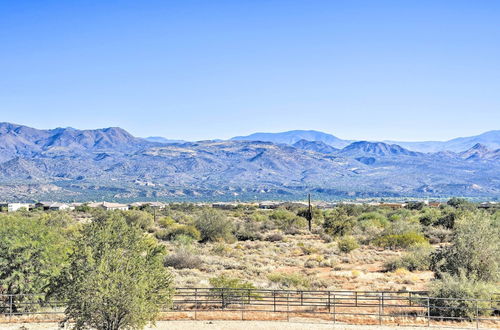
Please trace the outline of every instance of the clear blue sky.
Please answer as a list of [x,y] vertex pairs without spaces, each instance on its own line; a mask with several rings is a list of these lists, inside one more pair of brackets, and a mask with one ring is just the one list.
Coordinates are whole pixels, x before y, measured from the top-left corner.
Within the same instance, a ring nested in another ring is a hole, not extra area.
[[500,0],[333,1],[275,1],[271,0],[225,1],[127,1],[76,1],[2,0],[0,4],[0,120],[42,128],[64,127],[89,128],[120,126],[139,136],[161,135],[169,138],[196,139],[223,138],[260,131],[281,131],[295,129],[315,129],[331,133],[342,138],[407,140],[448,139],[500,128]]

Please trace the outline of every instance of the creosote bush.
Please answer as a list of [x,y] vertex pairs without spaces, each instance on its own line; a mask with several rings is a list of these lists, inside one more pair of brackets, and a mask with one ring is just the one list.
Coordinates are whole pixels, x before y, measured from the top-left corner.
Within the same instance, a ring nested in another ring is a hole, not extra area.
[[227,218],[222,212],[211,209],[207,209],[200,214],[195,221],[195,227],[199,230],[201,234],[201,238],[202,242],[211,241],[230,241],[234,240],[234,234],[233,236],[234,226],[233,221]]
[[415,232],[407,232],[400,234],[388,234],[380,236],[373,240],[373,244],[380,247],[393,249],[402,248],[408,248],[414,245],[423,244],[427,243],[426,238],[422,234]]
[[260,232],[260,227],[261,229],[260,223],[250,220],[248,220],[243,223],[238,223],[237,228],[235,235],[238,240],[241,241],[247,241],[247,240],[251,241],[262,240],[262,235]]
[[339,207],[327,212],[325,215],[323,226],[326,233],[332,236],[343,236],[349,234],[352,230],[356,224],[356,219],[352,216],[348,214],[348,209],[344,207]]
[[224,275],[220,275],[220,276],[209,278],[209,282],[213,289],[214,288],[220,288],[241,289],[256,289],[256,288],[252,283],[244,281],[238,278],[235,278]]
[[340,251],[344,253],[348,253],[360,247],[359,246],[359,245],[355,238],[351,236],[347,236],[340,238],[338,241],[338,247]]
[[445,273],[442,278],[431,283],[429,295],[432,297],[437,297],[442,299],[431,299],[430,303],[431,307],[430,311],[432,316],[453,317],[461,317],[471,319],[475,318],[477,305],[479,315],[488,316],[493,314],[494,310],[500,310],[500,305],[493,305],[491,301],[496,293],[498,288],[494,283],[490,283],[467,278],[464,272],[456,277]]
[[177,237],[182,236],[186,236],[190,237],[194,240],[199,241],[201,238],[201,234],[199,230],[195,227],[190,225],[183,225],[178,224],[171,226],[172,227],[168,230],[169,232],[168,236],[171,240],[176,238]]
[[276,227],[289,234],[295,234],[299,233],[301,229],[305,228],[307,226],[307,222],[305,218],[298,216],[292,212],[285,209],[280,208],[273,211],[268,217],[275,223]]
[[128,224],[133,225],[139,226],[142,229],[146,230],[152,227],[154,223],[154,221],[153,216],[149,213],[144,211],[134,210],[130,210],[128,211],[123,211],[123,214]]
[[422,271],[429,270],[431,266],[431,255],[434,249],[428,244],[422,244],[418,245],[415,245],[409,248],[408,252],[402,256],[396,259],[390,261],[385,264],[386,270],[390,271],[394,271],[397,269],[404,268],[410,271]]
[[278,284],[282,288],[308,289],[311,284],[309,279],[298,273],[290,273],[276,272],[268,275],[268,279],[272,282]]
[[172,218],[168,216],[166,217],[162,217],[157,220],[158,225],[163,228],[167,228],[174,225],[175,224],[175,220]]

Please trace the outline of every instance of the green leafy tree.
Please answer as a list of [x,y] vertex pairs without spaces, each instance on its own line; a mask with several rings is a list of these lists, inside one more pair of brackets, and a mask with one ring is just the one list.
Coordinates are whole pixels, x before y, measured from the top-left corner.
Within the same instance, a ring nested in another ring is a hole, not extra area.
[[[62,267],[67,261],[70,245],[62,231],[51,225],[47,220],[37,216],[29,218],[17,215],[0,215],[0,293],[7,294],[41,294],[38,298],[42,299],[49,289],[49,285],[60,273]],[[14,306],[15,311],[24,312],[19,308]],[[19,297],[16,302],[21,302]]]
[[468,209],[473,209],[475,208],[474,204],[463,198],[454,197],[449,200],[448,200],[447,204],[455,208]]
[[172,295],[172,277],[164,267],[165,249],[153,239],[144,234],[138,226],[127,224],[126,219],[117,212],[104,218],[98,219],[85,226],[70,257],[70,263],[64,270],[54,286],[54,293],[67,301],[66,315],[68,320],[74,320],[76,329],[94,328],[99,330],[141,329],[149,322],[155,320],[162,306],[170,303]]
[[455,225],[455,232],[452,239],[451,245],[447,246],[436,252],[433,258],[434,269],[439,273],[448,273],[452,275],[457,276],[463,272],[467,277],[473,277],[481,281],[496,281],[500,279],[500,228],[495,225],[492,216],[485,212],[481,212],[464,216],[458,219]]
[[343,236],[349,234],[352,230],[356,224],[356,220],[352,215],[351,217],[345,207],[338,207],[329,212],[325,214],[325,219],[323,225],[324,229],[326,233],[332,236]]

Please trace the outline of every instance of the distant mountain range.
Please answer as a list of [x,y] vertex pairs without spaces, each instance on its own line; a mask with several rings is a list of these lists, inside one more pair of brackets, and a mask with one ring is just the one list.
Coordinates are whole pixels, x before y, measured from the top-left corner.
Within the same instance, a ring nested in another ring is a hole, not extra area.
[[[247,137],[239,137],[226,141],[181,142],[155,138],[141,139],[133,136],[121,128],[110,128],[91,130],[80,130],[69,128],[42,130],[9,123],[0,123],[0,200],[132,200],[136,199],[163,200],[209,200],[290,199],[301,198],[310,191],[318,198],[328,199],[362,197],[440,197],[461,196],[496,198],[500,195],[500,155],[498,131],[489,132],[475,137],[454,139],[447,142],[424,142],[429,143],[441,143],[437,152],[411,150],[399,143],[342,140],[328,134],[314,131],[294,131],[283,133],[260,133]],[[458,150],[460,144],[467,147]],[[443,149],[445,143],[450,149]]]
[[[456,138],[448,141],[434,141],[414,142],[392,141],[380,141],[389,144],[395,144],[413,151],[422,152],[432,152],[447,151],[460,152],[468,149],[479,143],[491,149],[496,149],[500,148],[500,130],[494,130],[476,136]],[[317,131],[307,130],[294,130],[280,133],[256,133],[246,136],[240,136],[232,138],[232,140],[258,141],[262,141],[287,144],[292,145],[298,141],[303,139],[309,141],[323,142],[327,145],[337,148],[342,148],[355,141],[352,140],[343,140],[333,135]]]
[[181,140],[169,139],[162,137],[155,136],[153,137],[148,137],[144,139],[151,142],[164,143],[181,143],[186,142],[188,141]]
[[230,140],[241,141],[261,141],[285,144],[292,145],[301,140],[320,142],[322,142],[327,145],[337,148],[342,148],[354,141],[343,140],[334,136],[334,135],[312,130],[295,130],[279,133],[256,133],[246,136],[240,136],[234,137]]

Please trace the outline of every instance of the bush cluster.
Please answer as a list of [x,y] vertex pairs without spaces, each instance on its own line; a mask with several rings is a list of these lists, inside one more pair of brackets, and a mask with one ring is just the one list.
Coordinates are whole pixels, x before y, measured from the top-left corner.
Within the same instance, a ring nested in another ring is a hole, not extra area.
[[344,237],[339,239],[338,242],[338,247],[340,251],[344,253],[348,253],[354,250],[359,248],[359,245],[357,241],[354,237],[350,236],[346,236]]
[[386,263],[385,268],[389,271],[394,271],[397,269],[404,268],[410,271],[422,271],[429,270],[431,266],[431,256],[434,248],[427,244],[413,245],[402,257],[395,259]]
[[277,273],[272,273],[268,275],[268,279],[272,282],[278,284],[282,288],[288,288],[305,289],[309,288],[311,284],[309,280],[301,274],[297,273],[291,273],[275,272]]

